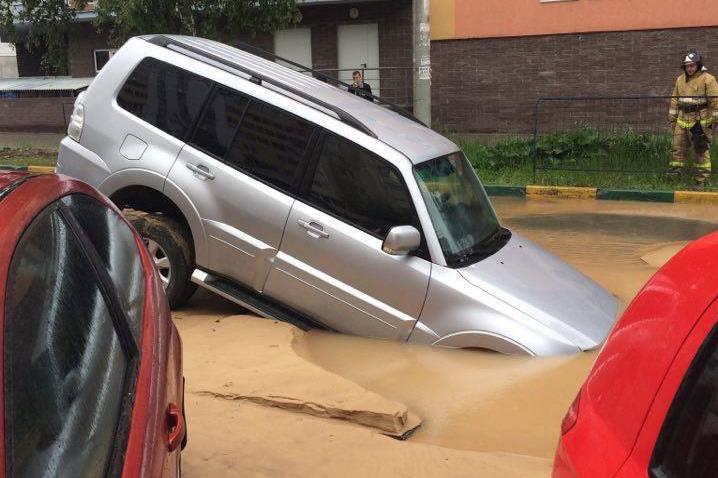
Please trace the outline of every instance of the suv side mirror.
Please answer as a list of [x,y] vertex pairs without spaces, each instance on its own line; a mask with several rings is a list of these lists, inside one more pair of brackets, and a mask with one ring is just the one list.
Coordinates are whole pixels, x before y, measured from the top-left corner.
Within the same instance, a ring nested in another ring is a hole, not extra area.
[[382,246],[382,250],[387,253],[393,255],[405,255],[419,248],[421,241],[421,237],[419,232],[415,227],[406,225],[407,226],[396,226],[391,228],[387,234]]

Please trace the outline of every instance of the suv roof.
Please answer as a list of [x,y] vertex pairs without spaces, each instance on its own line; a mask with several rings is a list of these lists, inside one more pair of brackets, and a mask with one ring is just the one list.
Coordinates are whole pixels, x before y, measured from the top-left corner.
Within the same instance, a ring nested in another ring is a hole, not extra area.
[[314,99],[321,109],[334,111],[338,116],[345,111],[354,123],[358,130],[375,137],[405,155],[415,164],[451,153],[460,149],[451,141],[416,121],[322,81],[305,74],[239,49],[208,39],[177,35],[151,35],[140,37],[146,41],[169,48],[174,51],[215,66],[222,66],[213,57],[222,59],[237,65],[237,72],[255,75],[259,78],[271,78],[273,90],[282,93],[283,87],[292,98],[297,98],[296,92],[304,92],[303,98],[308,100],[310,105]]

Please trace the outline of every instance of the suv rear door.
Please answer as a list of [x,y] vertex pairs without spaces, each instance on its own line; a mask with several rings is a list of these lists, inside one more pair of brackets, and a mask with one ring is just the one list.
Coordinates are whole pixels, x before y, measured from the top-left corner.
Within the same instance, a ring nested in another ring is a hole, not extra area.
[[228,277],[258,292],[262,292],[271,262],[279,248],[284,228],[293,202],[292,192],[304,172],[306,155],[315,130],[311,124],[285,111],[252,99],[224,86],[216,86],[191,138],[181,152],[167,179],[181,189],[192,201],[202,221],[207,239],[207,263],[197,265]]
[[311,163],[299,199],[295,202],[288,219],[280,251],[275,260],[265,287],[266,294],[338,331],[382,338],[407,339],[422,309],[430,277],[431,265],[424,250],[405,256],[393,256],[382,251],[383,238],[392,226],[412,225],[421,230],[410,195],[399,170],[385,160],[344,138],[326,133]]

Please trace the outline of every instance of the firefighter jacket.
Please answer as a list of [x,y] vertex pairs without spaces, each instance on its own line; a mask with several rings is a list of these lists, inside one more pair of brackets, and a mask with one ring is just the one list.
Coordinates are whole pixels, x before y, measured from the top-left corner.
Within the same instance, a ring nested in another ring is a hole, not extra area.
[[678,77],[673,91],[669,114],[669,120],[684,128],[691,129],[698,121],[705,127],[709,126],[714,122],[718,123],[718,84],[715,77],[704,70],[696,73],[693,77],[689,78],[684,74]]

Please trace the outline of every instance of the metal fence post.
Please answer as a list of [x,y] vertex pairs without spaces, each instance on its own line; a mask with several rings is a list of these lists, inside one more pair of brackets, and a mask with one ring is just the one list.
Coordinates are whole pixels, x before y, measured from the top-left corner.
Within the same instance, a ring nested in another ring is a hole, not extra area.
[[537,153],[538,131],[538,122],[539,104],[542,98],[538,98],[535,103],[534,114],[534,128],[533,133],[532,156],[532,183],[535,184],[537,177]]

